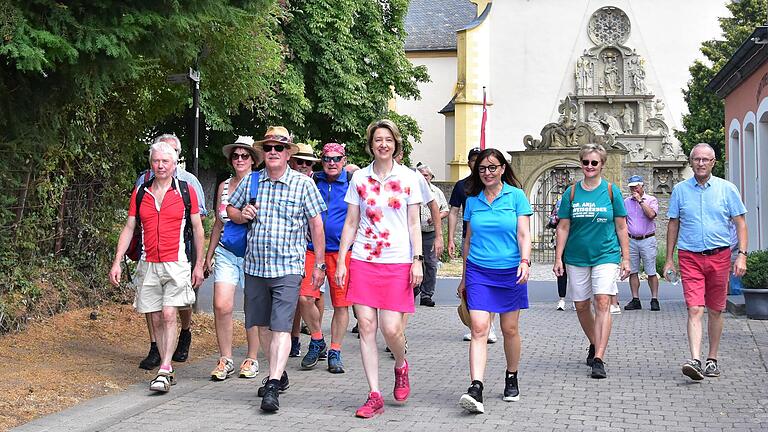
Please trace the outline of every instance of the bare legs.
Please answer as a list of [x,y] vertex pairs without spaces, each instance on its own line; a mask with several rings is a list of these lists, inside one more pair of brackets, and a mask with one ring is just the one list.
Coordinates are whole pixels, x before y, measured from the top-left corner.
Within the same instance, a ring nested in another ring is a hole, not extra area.
[[591,306],[592,300],[575,301],[577,314],[581,327],[591,344],[595,345],[595,357],[604,359],[605,352],[607,347],[612,325],[612,319],[609,311],[609,307],[612,302],[612,295],[598,294],[594,296],[594,315]]
[[[215,327],[220,356],[231,359],[232,355],[233,327],[232,317],[235,289],[235,285],[223,283],[215,283],[213,301],[214,305]],[[247,358],[257,359],[259,345],[259,336],[257,327],[252,327],[246,330],[246,334],[248,347]]]
[[381,332],[395,359],[395,367],[402,367],[405,362],[405,341],[402,324],[402,313],[388,310],[379,310],[363,305],[354,305],[357,317],[360,340],[360,346],[363,366],[369,386],[371,392],[380,392],[378,368],[378,354],[376,342],[376,332],[381,326]]

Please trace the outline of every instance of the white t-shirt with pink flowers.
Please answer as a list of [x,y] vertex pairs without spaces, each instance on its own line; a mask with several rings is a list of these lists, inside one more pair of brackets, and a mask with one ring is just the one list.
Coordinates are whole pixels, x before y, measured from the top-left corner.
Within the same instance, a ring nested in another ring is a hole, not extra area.
[[352,259],[375,263],[400,264],[411,263],[414,255],[410,239],[407,216],[407,206],[411,204],[419,204],[423,201],[419,183],[420,175],[396,162],[387,178],[381,179],[374,173],[372,164],[355,172],[346,193],[345,200],[348,204],[358,205],[360,209],[360,221],[352,251]]

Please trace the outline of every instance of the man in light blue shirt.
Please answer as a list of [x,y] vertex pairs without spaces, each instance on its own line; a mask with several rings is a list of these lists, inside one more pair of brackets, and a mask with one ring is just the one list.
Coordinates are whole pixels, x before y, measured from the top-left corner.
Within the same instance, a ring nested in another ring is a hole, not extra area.
[[[730,223],[735,224],[738,241],[738,256],[733,264],[733,273],[740,277],[746,272],[747,230],[745,218],[746,209],[734,184],[711,175],[715,162],[715,151],[709,144],[699,143],[691,150],[690,161],[695,176],[674,186],[669,203],[665,276],[674,273],[673,253],[676,245],[684,295],[688,309],[687,331],[691,358],[682,365],[683,374],[694,380],[701,380],[705,377],[718,377],[720,373],[717,357],[723,326],[722,312],[725,308],[727,288],[731,259],[731,242]],[[709,354],[703,369],[699,358],[703,331],[701,323],[705,305],[708,313]]]

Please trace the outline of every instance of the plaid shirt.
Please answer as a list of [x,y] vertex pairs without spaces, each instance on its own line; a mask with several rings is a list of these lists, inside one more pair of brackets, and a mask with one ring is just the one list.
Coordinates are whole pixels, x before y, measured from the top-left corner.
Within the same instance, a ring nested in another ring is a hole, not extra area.
[[[303,275],[307,245],[306,234],[308,230],[308,220],[325,210],[326,206],[317,188],[311,178],[289,168],[276,182],[271,180],[264,169],[260,173],[257,197],[258,210],[256,219],[248,231],[244,270],[249,275],[266,278],[274,278],[292,274]],[[229,204],[241,210],[247,203],[250,192],[250,176],[247,176],[229,198]]]

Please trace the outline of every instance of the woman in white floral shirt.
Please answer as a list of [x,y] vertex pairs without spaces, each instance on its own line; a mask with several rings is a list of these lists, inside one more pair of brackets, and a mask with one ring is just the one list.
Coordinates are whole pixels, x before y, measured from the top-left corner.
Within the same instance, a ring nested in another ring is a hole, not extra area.
[[367,401],[355,412],[358,417],[369,418],[383,412],[384,402],[379,388],[376,331],[380,325],[382,334],[395,359],[395,376],[394,399],[404,403],[410,392],[408,374],[409,366],[405,358],[405,341],[402,314],[415,312],[413,288],[422,282],[421,231],[419,209],[422,200],[417,173],[395,162],[393,156],[402,151],[402,138],[396,125],[391,120],[379,120],[368,126],[366,150],[374,157],[374,163],[354,173],[345,200],[349,205],[341,239],[336,277],[340,284],[346,276],[345,255],[352,244],[347,300],[353,303],[358,321],[361,353],[364,368],[370,389]]

